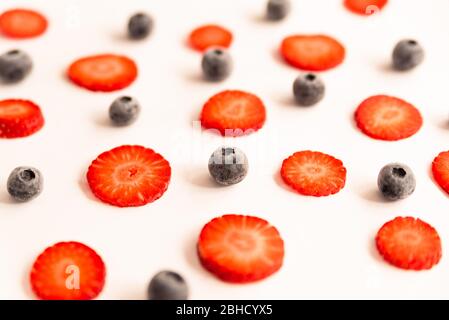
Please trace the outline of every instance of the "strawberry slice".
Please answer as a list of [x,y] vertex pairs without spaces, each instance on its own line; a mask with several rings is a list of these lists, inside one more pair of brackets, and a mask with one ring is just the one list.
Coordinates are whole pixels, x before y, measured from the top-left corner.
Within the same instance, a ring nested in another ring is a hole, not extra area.
[[407,102],[398,98],[388,96],[381,95],[371,97],[362,102],[356,111],[355,118],[357,125],[365,134],[375,139],[390,141],[404,139],[410,137],[419,131],[423,123],[422,117],[420,113],[414,106]]
[[161,197],[168,187],[171,174],[171,169],[168,161],[159,154],[150,149],[139,146],[131,146],[125,145],[103,153],[94,160],[88,169],[87,176],[88,183],[95,196],[104,202],[120,207],[126,207],[141,206],[154,201]]
[[376,241],[377,248],[386,261],[397,267],[404,269],[419,270],[430,269],[440,261],[442,254],[441,240],[436,230],[430,225],[422,220],[411,217],[398,217],[384,224],[377,234]]
[[261,128],[265,122],[266,116],[266,111],[263,102],[256,96],[250,93],[236,90],[224,91],[215,95],[208,100],[202,109],[201,118],[202,126],[209,129],[218,129],[223,136],[239,136],[251,133]]
[[232,33],[228,30],[220,26],[216,25],[206,25],[199,27],[192,31],[189,37],[189,42],[191,47],[199,51],[203,51],[212,46],[218,46],[222,47],[227,48],[231,45],[233,38]]
[[283,162],[281,170],[281,176],[286,183],[301,194],[305,195],[318,197],[331,195],[337,193],[345,186],[346,176],[346,170],[341,161],[329,155],[319,152],[305,151],[295,153]]
[[44,124],[44,119],[39,106],[28,100],[21,100],[9,99],[0,101],[0,138],[17,138],[29,136],[40,130]]
[[92,91],[98,91],[109,92],[119,90],[129,86],[137,78],[138,70],[134,61],[124,56],[109,54],[102,54],[104,55],[99,55],[82,58],[72,63],[68,70],[68,77],[76,84]]
[[280,51],[285,60],[291,65],[302,70],[313,71],[323,71],[331,69],[339,65],[344,61],[345,55],[345,49],[343,45],[335,39],[325,35],[293,35],[284,39],[281,45]]
[[362,15],[368,15],[368,16],[377,12],[381,10],[388,2],[388,0],[344,0],[344,4],[351,12]]
[[441,152],[434,160],[432,166],[432,171],[434,178],[438,184],[442,189],[448,193],[449,193],[449,151],[445,151],[447,152]]
[[31,271],[30,278],[32,289],[38,298],[45,300],[88,300],[93,299],[99,295],[103,288],[105,283],[106,271],[105,265],[100,256],[94,250],[83,244],[78,242],[60,242],[48,248],[40,254],[34,263]]
[[277,229],[264,220],[259,218],[241,215],[226,215],[214,219],[204,226],[199,237],[198,246],[198,254],[201,262],[204,267],[219,278],[227,282],[242,283],[246,283],[261,280],[271,275],[279,270],[283,264],[284,252],[284,244]]
[[13,9],[5,12],[0,15],[0,32],[7,37],[20,39],[31,38],[39,36],[45,32],[47,28],[48,23],[45,17],[39,13],[35,11],[24,9]]

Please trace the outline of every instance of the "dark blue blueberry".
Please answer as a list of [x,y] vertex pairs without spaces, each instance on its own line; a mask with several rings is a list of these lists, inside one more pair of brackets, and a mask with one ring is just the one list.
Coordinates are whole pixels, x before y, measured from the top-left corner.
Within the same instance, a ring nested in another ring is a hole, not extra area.
[[29,55],[24,52],[20,50],[12,50],[0,55],[0,81],[6,84],[10,84],[17,83],[25,79],[27,75],[31,72],[33,65],[32,61]]
[[30,200],[38,196],[42,192],[43,186],[43,178],[39,170],[31,167],[19,167],[14,169],[10,175],[7,182],[7,189],[10,195],[16,200],[21,202],[25,202]]
[[387,165],[383,167],[379,174],[378,179],[378,185],[379,189],[385,198],[391,200],[396,200],[403,199],[411,195],[414,191],[416,186],[416,182],[415,177],[411,169],[407,166],[403,164],[397,163],[393,163]]
[[209,49],[204,53],[201,64],[203,73],[207,80],[216,81],[220,81],[226,79],[231,73],[233,65],[232,59],[229,53],[226,49],[217,47]]
[[396,70],[403,71],[411,70],[423,62],[425,54],[424,55],[424,50],[417,41],[413,40],[403,40],[398,43],[394,49],[393,54],[393,66]]
[[153,23],[154,25],[153,19],[148,15],[144,13],[137,13],[130,18],[128,25],[128,33],[130,38],[138,40],[141,39],[148,37],[151,32],[153,28]]
[[248,170],[248,161],[246,156],[241,150],[234,148],[223,147],[216,150],[211,156],[209,162],[209,172],[216,182],[222,185],[231,185],[236,184],[240,182],[246,177]]
[[297,102],[302,106],[312,106],[316,104],[324,98],[325,92],[325,87],[324,83],[319,76],[315,74],[310,73],[308,74],[302,74],[296,78],[293,86],[293,90],[294,96]]
[[175,272],[169,271],[161,271],[154,276],[151,281],[149,285],[148,292],[148,298],[151,300],[188,300],[188,287],[186,282],[182,276]]
[[134,98],[126,96],[117,98],[110,107],[109,112],[109,116],[113,123],[119,126],[124,126],[129,125],[136,121],[140,113],[141,108],[139,102]]
[[290,0],[269,0],[267,4],[267,18],[272,21],[278,21],[283,19],[289,14],[291,7],[291,5]]

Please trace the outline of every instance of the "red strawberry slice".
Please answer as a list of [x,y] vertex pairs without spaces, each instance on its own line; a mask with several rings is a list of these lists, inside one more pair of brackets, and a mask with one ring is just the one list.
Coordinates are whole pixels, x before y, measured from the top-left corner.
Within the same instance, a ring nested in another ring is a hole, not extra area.
[[325,35],[292,35],[283,40],[280,50],[281,54],[287,62],[293,66],[303,70],[312,71],[323,71],[331,69],[339,65],[344,61],[345,55],[345,49],[343,45],[335,39]]
[[218,46],[227,48],[231,45],[233,38],[232,33],[228,30],[220,26],[216,25],[205,25],[200,27],[199,27],[192,31],[189,37],[189,42],[191,47],[199,51],[203,51],[212,46]]
[[256,96],[250,93],[236,90],[224,91],[215,95],[208,100],[204,106],[201,115],[201,122],[203,127],[210,129],[218,129],[223,136],[239,136],[251,133],[261,128],[265,122],[266,116],[266,111],[263,102]]
[[449,151],[445,152],[441,152],[434,160],[432,166],[432,170],[434,178],[438,184],[442,189],[448,193],[449,193]]
[[30,276],[30,280],[32,288],[37,297],[44,300],[88,300],[93,299],[99,295],[103,288],[105,283],[106,271],[105,265],[100,256],[94,250],[83,244],[78,242],[60,242],[48,248],[38,256],[33,265]]
[[388,0],[344,0],[344,4],[351,12],[362,15],[370,15],[375,13],[381,10],[388,2]]
[[104,202],[119,207],[126,207],[141,206],[154,201],[161,197],[168,187],[171,175],[171,169],[168,161],[159,154],[150,149],[139,146],[131,146],[125,145],[103,153],[94,160],[90,166],[87,173],[87,179],[90,187],[95,196]]
[[48,23],[45,17],[39,13],[35,11],[24,9],[13,9],[5,12],[0,15],[0,32],[7,37],[21,39],[36,37],[44,33],[47,29]]
[[19,100],[9,99],[0,101],[0,138],[17,138],[29,136],[40,130],[44,124],[44,119],[39,106],[30,101],[24,100]]
[[76,61],[68,68],[68,77],[76,84],[92,91],[98,91],[109,92],[119,90],[129,86],[137,78],[138,70],[134,61],[124,56],[109,54],[102,54],[104,55],[89,56]]
[[341,161],[329,155],[319,152],[305,151],[295,153],[283,162],[281,170],[281,176],[286,183],[301,194],[305,195],[318,197],[331,195],[337,193],[345,186],[346,176],[346,170]]
[[398,217],[384,224],[377,234],[376,241],[377,248],[386,261],[397,267],[405,269],[418,270],[430,269],[440,261],[442,254],[441,240],[436,230],[430,225],[422,220],[409,217]]
[[355,118],[357,125],[365,134],[375,139],[393,141],[403,139],[410,137],[419,131],[423,123],[422,117],[419,111],[411,104],[403,100],[393,97],[380,95],[371,97],[363,101],[356,111]]
[[279,270],[283,264],[284,252],[284,244],[277,229],[264,220],[259,218],[241,215],[226,215],[214,219],[204,226],[199,237],[198,246],[198,254],[201,262],[204,267],[219,278],[227,282],[242,283],[246,283],[261,280],[271,275]]

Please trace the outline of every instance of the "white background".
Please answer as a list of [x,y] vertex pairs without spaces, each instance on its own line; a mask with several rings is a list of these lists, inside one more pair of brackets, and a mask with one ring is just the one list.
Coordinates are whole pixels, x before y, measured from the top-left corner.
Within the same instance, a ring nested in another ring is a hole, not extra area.
[[[40,105],[46,118],[45,128],[32,137],[15,140],[0,140],[0,298],[32,299],[28,281],[29,270],[36,256],[48,246],[60,241],[74,240],[82,242],[97,250],[107,265],[107,282],[100,299],[143,299],[150,277],[161,269],[174,269],[189,281],[192,299],[267,298],[449,298],[449,263],[447,247],[449,240],[449,198],[433,182],[430,172],[431,162],[438,153],[449,149],[449,106],[447,91],[449,80],[449,0],[392,0],[380,15],[368,18],[360,17],[345,10],[340,0],[296,0],[289,20],[279,23],[268,23],[262,19],[265,1],[198,0],[118,1],[104,0],[24,1],[2,0],[0,10],[19,6],[37,8],[50,19],[49,29],[44,36],[33,40],[15,41],[0,37],[0,52],[18,48],[28,51],[35,63],[34,71],[23,83],[13,86],[0,86],[0,98],[29,98]],[[199,265],[195,250],[196,239],[203,225],[213,218],[226,213],[250,214],[266,218],[279,229],[285,241],[286,253],[284,266],[277,274],[264,281],[249,285],[230,285],[217,280]],[[161,199],[144,207],[120,209],[98,202],[88,189],[85,178],[86,168],[99,153],[123,144],[139,144],[155,149],[170,161],[173,171],[171,185]],[[282,38],[293,33],[326,33],[337,37],[347,47],[347,59],[343,65],[322,75],[327,85],[327,95],[321,104],[307,110],[292,104],[291,85],[298,71],[284,64],[276,52]],[[430,223],[439,231],[443,244],[443,259],[432,271],[412,272],[397,269],[384,262],[375,249],[374,237],[381,225],[399,215],[417,216]],[[203,103],[212,95],[224,89],[243,89],[259,95],[266,104],[268,116],[265,128],[252,136],[225,141],[220,137],[194,128]],[[379,93],[395,95],[415,104],[423,114],[424,126],[418,134],[407,140],[392,143],[372,140],[359,132],[352,122],[353,111],[364,98]],[[297,195],[283,184],[278,173],[283,159],[294,152],[306,149],[326,152],[342,160],[348,171],[346,187],[337,195],[319,199]],[[73,85],[65,79],[65,70],[73,60],[82,56],[107,52],[126,54],[137,61],[140,72],[138,79],[131,87],[116,93],[93,93]],[[200,54],[186,47],[186,36],[195,26],[211,22],[222,24],[233,31],[235,38],[231,51],[235,61],[235,71],[227,81],[217,84],[205,83],[200,76]],[[208,177],[207,164],[209,155],[225,142],[241,147],[248,154],[251,172],[242,183],[228,188],[217,187]],[[378,195],[376,181],[381,166],[397,160],[412,167],[417,177],[417,189],[409,199],[392,203],[384,202]],[[10,172],[20,164],[38,167],[45,176],[45,191],[32,202],[20,205],[11,201],[6,190],[6,181]],[[395,73],[388,68],[392,48],[399,39],[413,37],[422,43],[427,53],[426,62],[412,73]],[[109,125],[107,111],[112,100],[122,94],[136,96],[144,108],[139,121],[129,128],[114,128]],[[128,42],[124,32],[128,16],[138,10],[148,11],[156,19],[156,28],[148,41]]]

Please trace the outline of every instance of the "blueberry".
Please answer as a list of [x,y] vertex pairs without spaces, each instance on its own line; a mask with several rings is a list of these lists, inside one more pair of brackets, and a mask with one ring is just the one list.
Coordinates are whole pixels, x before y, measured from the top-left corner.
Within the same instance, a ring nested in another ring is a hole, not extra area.
[[144,13],[137,13],[131,17],[128,23],[128,33],[130,38],[138,40],[148,37],[151,32],[153,28],[154,23],[152,18],[148,15]]
[[311,106],[316,104],[323,99],[325,92],[325,87],[324,83],[318,75],[309,73],[310,74],[302,74],[297,77],[293,85],[293,91],[296,101],[302,106]]
[[187,300],[188,296],[188,287],[186,282],[182,276],[175,272],[169,271],[161,271],[154,276],[151,281],[149,285],[148,292],[148,298],[151,300]]
[[39,170],[31,167],[19,167],[14,169],[10,175],[7,182],[7,189],[10,195],[16,200],[21,202],[25,202],[30,200],[38,196],[42,192],[43,186],[43,178]]
[[414,192],[416,185],[416,181],[413,173],[411,169],[407,166],[403,164],[397,163],[393,163],[387,165],[383,167],[379,174],[378,179],[378,185],[379,189],[385,198],[392,200],[396,200],[403,199],[409,196]]
[[109,116],[113,123],[120,126],[124,126],[129,125],[136,121],[141,109],[139,102],[135,99],[127,96],[123,96],[116,99],[111,105],[109,111]]
[[201,64],[204,76],[208,80],[215,81],[219,81],[223,80],[229,76],[232,70],[233,64],[232,59],[229,53],[226,49],[217,47],[208,50],[204,53]]
[[290,11],[291,5],[289,0],[269,0],[267,4],[267,19],[271,20],[272,21],[278,21],[283,19],[288,15]]
[[0,55],[0,81],[4,83],[9,84],[17,83],[21,81],[31,72],[33,64],[31,59],[29,55],[22,51],[18,50],[12,50]]
[[248,170],[248,161],[246,155],[240,150],[236,148],[231,148],[223,147],[216,150],[211,156],[209,162],[208,168],[211,175],[218,184],[225,185],[231,185],[236,184],[240,182],[244,179],[247,174]]
[[403,40],[398,43],[394,49],[393,54],[393,65],[394,69],[401,71],[405,71],[410,70],[414,68],[423,62],[424,58],[424,50],[418,42],[414,40]]

